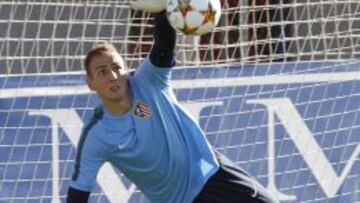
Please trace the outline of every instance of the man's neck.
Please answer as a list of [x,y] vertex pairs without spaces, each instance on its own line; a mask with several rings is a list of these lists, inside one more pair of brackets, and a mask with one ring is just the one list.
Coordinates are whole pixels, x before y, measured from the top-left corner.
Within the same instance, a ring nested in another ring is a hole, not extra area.
[[115,115],[122,115],[129,111],[131,106],[131,98],[130,93],[128,93],[129,95],[125,98],[121,100],[113,100],[103,101],[103,104],[106,109],[111,113]]

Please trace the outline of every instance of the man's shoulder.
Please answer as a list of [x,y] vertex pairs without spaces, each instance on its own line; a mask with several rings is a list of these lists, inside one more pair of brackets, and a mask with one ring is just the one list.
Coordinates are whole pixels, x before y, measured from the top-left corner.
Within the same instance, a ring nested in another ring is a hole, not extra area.
[[93,118],[92,119],[98,120],[102,118],[104,113],[104,107],[102,105],[98,105],[98,106],[94,108],[93,114]]
[[157,66],[147,57],[141,62],[139,66],[135,71],[136,72],[135,75],[142,74],[148,75],[155,74],[167,74],[172,71],[173,67],[175,67],[175,58],[174,61],[171,66],[165,67]]
[[84,126],[82,134],[84,135],[82,136],[87,136],[87,134],[89,134],[97,123],[101,120],[104,114],[103,106],[101,105],[99,105],[93,109],[93,112],[91,117],[90,120],[88,120]]

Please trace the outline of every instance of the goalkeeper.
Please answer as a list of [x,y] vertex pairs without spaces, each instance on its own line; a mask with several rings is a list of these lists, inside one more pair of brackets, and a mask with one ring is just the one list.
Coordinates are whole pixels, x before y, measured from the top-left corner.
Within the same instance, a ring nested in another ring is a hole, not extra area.
[[[213,150],[199,126],[179,104],[172,90],[170,79],[171,71],[175,64],[175,56],[176,33],[167,21],[166,13],[137,7],[136,3],[143,4],[139,1],[134,3],[133,8],[156,12],[154,16],[155,21],[154,44],[150,54],[134,73],[129,73],[124,61],[114,47],[109,44],[100,45],[89,52],[85,60],[85,65],[87,76],[87,82],[90,89],[96,92],[102,101],[102,105],[95,109],[93,118],[85,127],[79,142],[73,176],[68,190],[67,203],[80,203],[87,202],[91,191],[95,183],[98,170],[105,162],[109,162],[123,173],[140,189],[151,202],[158,203],[271,203],[278,202],[272,198],[268,191],[255,180],[229,160]],[[155,0],[160,3],[164,0]]]

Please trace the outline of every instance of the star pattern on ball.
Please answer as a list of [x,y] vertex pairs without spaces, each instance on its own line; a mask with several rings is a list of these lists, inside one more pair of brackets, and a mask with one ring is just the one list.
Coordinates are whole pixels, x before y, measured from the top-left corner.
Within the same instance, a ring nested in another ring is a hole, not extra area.
[[215,23],[216,11],[213,9],[211,4],[209,4],[208,7],[209,9],[207,11],[203,11],[202,13],[204,16],[204,20],[203,24],[208,23],[206,22],[210,22]]
[[184,18],[186,16],[188,12],[193,10],[193,9],[189,3],[188,1],[183,1],[179,0],[178,3],[179,1],[178,7],[177,5],[176,10],[180,12]]
[[218,18],[220,14],[221,10],[216,3],[214,6],[214,2],[210,0],[204,0],[204,2],[199,2],[191,0],[169,0],[167,14],[171,24],[175,29],[181,32],[186,35],[202,35],[210,32],[216,25],[219,19]]

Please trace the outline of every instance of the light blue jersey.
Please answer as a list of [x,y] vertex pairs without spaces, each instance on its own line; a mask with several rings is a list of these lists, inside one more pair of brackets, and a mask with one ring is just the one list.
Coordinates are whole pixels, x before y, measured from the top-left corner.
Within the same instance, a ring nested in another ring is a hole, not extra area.
[[105,109],[96,112],[94,118],[85,129],[80,140],[74,175],[71,185],[74,188],[85,191],[91,191],[95,183],[97,172],[104,162],[109,162],[125,174],[147,197],[153,203],[190,203],[199,193],[207,181],[219,168],[217,161],[205,136],[197,123],[179,104],[174,95],[170,82],[171,68],[158,68],[151,64],[150,60],[146,59],[139,69],[129,78],[129,82],[132,96],[132,106],[130,111],[121,116],[113,115]]

